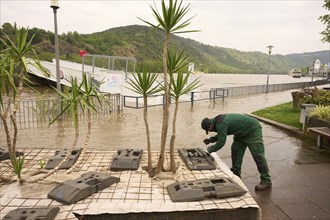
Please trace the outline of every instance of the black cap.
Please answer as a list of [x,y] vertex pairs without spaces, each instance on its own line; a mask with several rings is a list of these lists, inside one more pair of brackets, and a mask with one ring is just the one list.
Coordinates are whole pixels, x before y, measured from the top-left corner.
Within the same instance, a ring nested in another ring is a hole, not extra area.
[[202,130],[203,128],[206,132],[207,135],[210,127],[211,121],[209,118],[208,118],[204,118],[201,123]]

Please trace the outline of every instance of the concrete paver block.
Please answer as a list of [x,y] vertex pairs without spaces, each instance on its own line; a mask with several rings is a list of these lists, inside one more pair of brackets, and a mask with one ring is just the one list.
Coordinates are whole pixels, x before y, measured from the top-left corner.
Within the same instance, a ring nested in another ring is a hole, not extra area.
[[179,154],[186,165],[190,170],[212,170],[216,169],[216,166],[214,162],[214,158],[207,152],[200,148],[190,148],[188,149],[180,149],[178,150]]
[[[0,147],[0,161],[2,161],[6,160],[10,158],[9,155],[9,153],[7,149]],[[24,153],[19,151],[15,151],[16,157],[23,156],[24,154]]]
[[70,205],[91,195],[111,185],[120,181],[120,178],[116,177],[108,176],[108,175],[96,172],[87,172],[80,177],[74,180],[68,180],[61,183],[57,186],[50,192],[48,194],[48,198],[53,199],[62,203],[66,205]]
[[171,199],[174,202],[183,202],[198,201],[202,200],[207,197],[214,197],[218,198],[233,197],[242,195],[246,193],[247,191],[230,179],[223,177],[224,178],[208,179],[203,179],[188,181],[183,181],[171,184],[167,186],[167,189]]
[[[66,155],[68,150],[67,149],[63,149],[63,150],[56,151],[54,156],[51,157],[47,162],[45,169],[53,169],[64,159]],[[78,159],[82,150],[81,148],[79,149],[75,149],[71,152],[71,156],[69,157],[68,161],[64,162],[60,167],[60,169],[68,169],[72,167]]]
[[109,168],[111,170],[117,171],[124,170],[137,170],[139,167],[140,162],[143,151],[142,149],[125,149],[121,150],[117,150],[116,154],[114,156],[111,164]]
[[46,207],[48,208],[21,208],[13,210],[10,211],[4,218],[4,220],[40,220],[42,219],[47,220],[51,220],[55,219],[55,218],[58,213],[60,209],[59,207],[49,207],[51,208]]

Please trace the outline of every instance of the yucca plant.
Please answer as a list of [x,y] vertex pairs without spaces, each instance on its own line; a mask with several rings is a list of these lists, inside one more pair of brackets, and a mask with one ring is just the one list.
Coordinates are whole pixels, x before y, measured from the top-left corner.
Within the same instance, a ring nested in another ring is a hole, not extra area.
[[50,123],[51,125],[64,114],[69,111],[71,114],[71,119],[74,125],[75,130],[75,134],[71,146],[67,152],[66,156],[63,159],[54,169],[50,170],[44,175],[38,178],[28,181],[31,182],[36,182],[44,179],[50,176],[58,170],[61,166],[64,163],[68,160],[72,152],[76,146],[79,136],[79,109],[82,111],[87,111],[87,123],[88,127],[84,145],[81,153],[77,161],[66,173],[71,173],[80,163],[88,146],[91,133],[91,111],[96,111],[95,107],[94,107],[92,102],[92,98],[96,98],[100,104],[103,97],[95,88],[90,80],[88,80],[86,75],[87,74],[83,73],[82,80],[79,84],[77,77],[72,77],[69,81],[71,89],[71,92],[67,94],[57,90],[54,88],[55,91],[61,96],[61,100],[64,105],[62,110],[60,114],[55,117]]
[[[168,51],[167,56],[167,64],[169,72],[170,84],[170,93],[171,97],[175,99],[175,106],[173,119],[172,126],[172,133],[170,141],[170,170],[175,174],[177,167],[176,168],[175,156],[174,149],[175,151],[176,127],[176,122],[179,104],[179,100],[182,95],[189,93],[200,86],[199,77],[191,82],[188,82],[191,72],[185,74],[181,71],[186,68],[189,62],[188,57],[184,53],[184,51],[178,53],[174,47],[172,51]],[[174,76],[177,72],[176,77]]]
[[132,78],[128,78],[128,84],[132,87],[127,88],[143,96],[144,114],[144,121],[146,129],[147,139],[148,164],[146,169],[149,174],[152,175],[151,172],[153,168],[152,166],[151,151],[151,144],[149,127],[147,111],[148,104],[147,103],[147,97],[155,94],[163,90],[159,87],[159,83],[156,83],[157,78],[159,74],[153,73],[149,73],[144,70],[145,71],[141,72],[137,71],[137,73],[132,75],[134,77]]
[[169,114],[170,100],[169,83],[167,65],[167,51],[170,41],[171,35],[177,33],[184,33],[193,32],[197,30],[184,31],[183,29],[188,26],[190,21],[193,17],[186,20],[183,20],[186,15],[189,11],[189,5],[184,7],[182,4],[182,0],[180,1],[174,0],[170,0],[167,7],[164,0],[163,0],[161,2],[161,12],[158,11],[155,3],[153,8],[151,5],[151,7],[153,14],[156,19],[157,23],[153,24],[147,21],[139,19],[156,29],[162,30],[165,34],[165,38],[163,43],[162,58],[162,65],[164,81],[163,83],[165,103],[164,104],[163,117],[161,139],[160,152],[156,169],[154,174],[157,174],[163,170],[163,166],[165,158],[165,148],[169,122]]
[[[5,132],[8,151],[11,163],[13,167],[17,165],[18,161],[18,168],[24,164],[24,159],[20,159],[16,160],[16,143],[18,136],[18,131],[16,119],[16,115],[19,110],[21,97],[24,87],[29,84],[28,75],[28,65],[32,65],[46,75],[46,71],[39,61],[36,53],[34,49],[41,44],[32,45],[34,34],[28,41],[28,29],[21,28],[21,29],[16,30],[16,39],[13,40],[4,33],[0,39],[1,46],[0,63],[0,116]],[[9,128],[10,123],[12,125],[13,131],[11,132]],[[27,55],[33,56],[35,59],[27,58]],[[17,175],[21,178],[20,171]]]

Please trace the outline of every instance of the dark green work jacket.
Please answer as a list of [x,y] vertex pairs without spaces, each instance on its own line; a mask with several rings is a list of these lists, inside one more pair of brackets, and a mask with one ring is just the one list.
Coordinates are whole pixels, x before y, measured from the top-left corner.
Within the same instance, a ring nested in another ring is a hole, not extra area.
[[211,123],[213,124],[213,131],[218,134],[210,139],[216,140],[216,143],[210,147],[213,152],[220,150],[226,143],[227,135],[234,135],[234,140],[243,142],[247,143],[251,143],[262,142],[262,138],[260,138],[260,135],[252,135],[255,131],[261,128],[261,126],[257,120],[247,115],[231,113],[232,114],[228,114],[220,115],[216,117],[211,119]]

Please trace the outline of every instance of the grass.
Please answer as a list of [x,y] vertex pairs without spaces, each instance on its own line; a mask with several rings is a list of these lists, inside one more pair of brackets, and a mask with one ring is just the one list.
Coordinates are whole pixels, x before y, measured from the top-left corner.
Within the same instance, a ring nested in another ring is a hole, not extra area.
[[290,102],[289,102],[274,106],[265,108],[254,112],[252,112],[252,114],[272,120],[280,123],[292,126],[298,128],[302,129],[302,123],[300,123],[300,109],[293,109],[292,101]]

